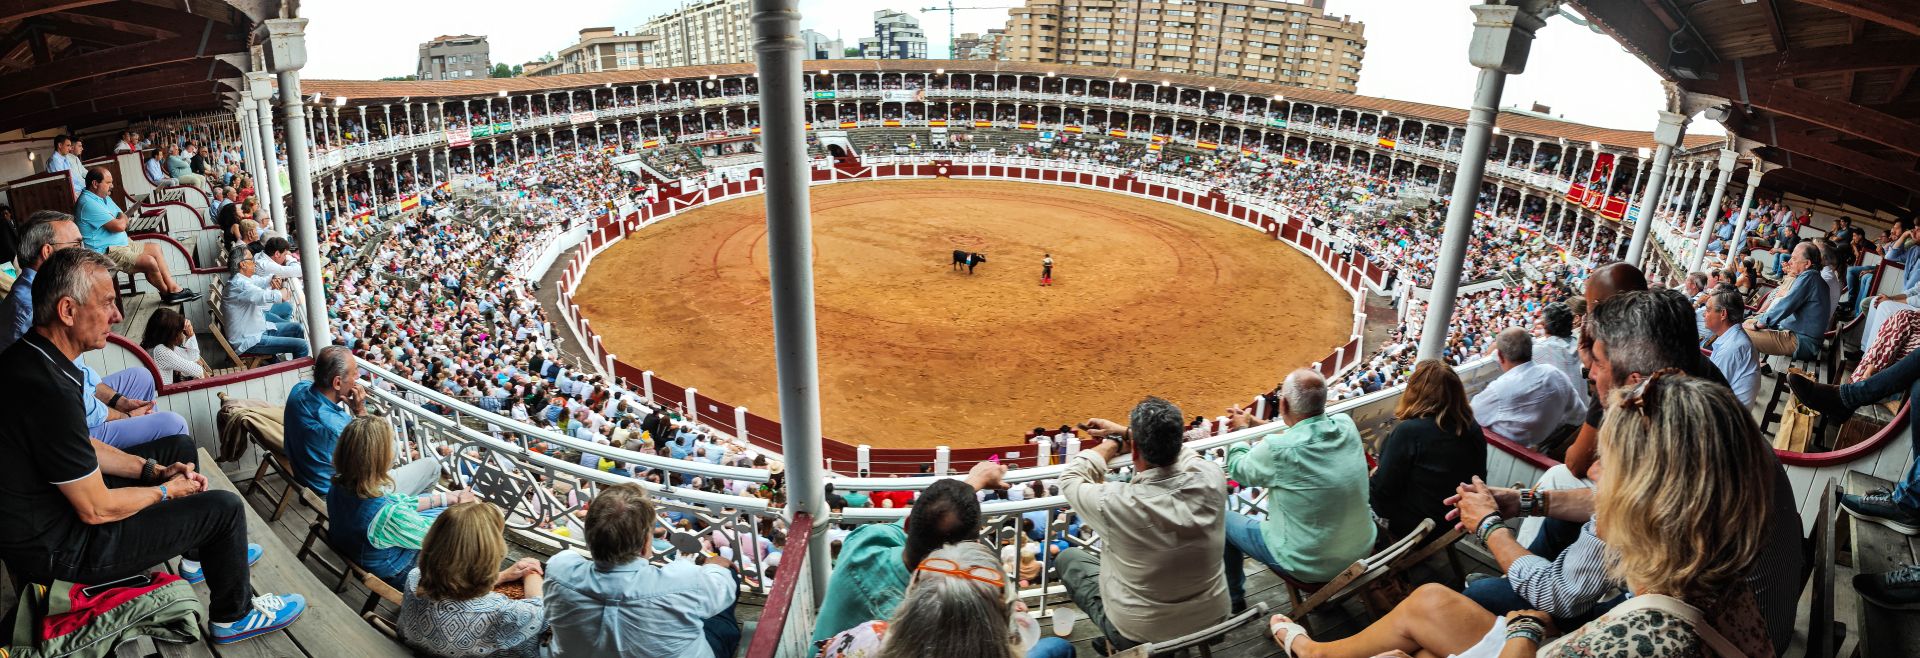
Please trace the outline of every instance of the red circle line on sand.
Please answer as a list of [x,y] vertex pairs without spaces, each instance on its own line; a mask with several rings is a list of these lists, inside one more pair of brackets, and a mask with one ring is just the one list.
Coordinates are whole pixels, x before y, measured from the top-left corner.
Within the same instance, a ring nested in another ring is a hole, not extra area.
[[[1210,415],[1272,385],[1285,370],[1315,361],[1350,334],[1350,296],[1307,255],[1268,235],[1181,204],[1103,190],[1014,181],[929,179],[815,187],[816,258],[821,398],[827,436],[844,445],[867,443],[879,448],[1008,445],[1035,423],[1053,426],[1094,416],[1115,417],[1148,393],[1168,398],[1192,414]],[[669,382],[694,387],[724,405],[778,409],[766,301],[764,201],[735,199],[695,208],[703,213],[624,242],[592,261],[575,299],[611,352]],[[1062,239],[1083,285],[1033,286],[1028,272],[991,261],[977,286],[946,278],[946,240],[955,233],[973,233],[1016,251]],[[1147,257],[1135,265],[1095,257],[1128,251]],[[900,201],[899,207],[843,212],[849,206]],[[1056,216],[1057,221],[1027,222],[1018,218]],[[955,221],[936,219],[951,206]],[[938,260],[918,261],[938,247]],[[948,198],[974,202],[961,209]]]

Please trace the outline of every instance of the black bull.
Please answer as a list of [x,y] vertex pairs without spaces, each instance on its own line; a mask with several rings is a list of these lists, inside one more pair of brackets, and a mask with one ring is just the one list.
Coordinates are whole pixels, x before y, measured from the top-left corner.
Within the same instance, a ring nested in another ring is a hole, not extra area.
[[952,269],[957,271],[960,268],[964,266],[969,274],[972,274],[974,268],[977,264],[987,262],[987,258],[984,254],[955,249],[952,253]]

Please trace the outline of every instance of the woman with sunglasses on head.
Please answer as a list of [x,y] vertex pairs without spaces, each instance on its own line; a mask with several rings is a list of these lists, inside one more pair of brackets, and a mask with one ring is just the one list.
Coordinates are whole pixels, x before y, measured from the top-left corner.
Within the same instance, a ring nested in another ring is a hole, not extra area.
[[[1725,386],[1667,370],[1634,387],[1619,390],[1599,434],[1601,463],[1592,472],[1598,483],[1593,505],[1598,535],[1606,542],[1608,575],[1633,595],[1626,602],[1549,643],[1545,638],[1555,632],[1544,613],[1518,610],[1500,619],[1463,596],[1440,585],[1427,584],[1371,626],[1347,640],[1316,642],[1286,616],[1274,615],[1269,628],[1287,655],[1300,657],[1455,656],[1462,658],[1634,658],[1646,656],[1765,657],[1776,655],[1751,587],[1744,581],[1761,554],[1773,488],[1755,483],[1772,482],[1774,469],[1769,450],[1748,413]],[[1480,536],[1506,531],[1497,513],[1485,515]]]
[[[1072,645],[1059,637],[1034,638],[1039,627],[1027,617],[992,548],[972,541],[949,544],[928,555],[913,572],[903,599],[891,620],[867,621],[822,642],[820,658],[1069,658],[1075,654]],[[1019,624],[1031,630],[1023,638]]]

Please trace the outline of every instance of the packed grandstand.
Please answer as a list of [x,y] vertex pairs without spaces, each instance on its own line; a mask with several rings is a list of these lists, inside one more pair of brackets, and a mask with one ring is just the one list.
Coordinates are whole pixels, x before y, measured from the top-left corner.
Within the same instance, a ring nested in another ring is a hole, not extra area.
[[[159,112],[130,107],[32,133],[34,171],[5,186],[6,331],[0,334],[1,521],[19,530],[0,542],[0,605],[23,620],[5,655],[224,655],[235,642],[268,655],[1015,656],[1150,655],[1771,656],[1901,655],[1914,641],[1920,511],[1906,393],[1920,378],[1915,216],[1874,185],[1825,187],[1797,172],[1760,184],[1776,147],[1735,137],[1682,146],[1659,133],[1601,129],[1510,110],[1476,140],[1466,110],[1214,78],[1005,62],[795,61],[447,82],[299,80],[299,61],[255,63],[225,34],[214,42],[248,65],[233,94]],[[611,355],[571,298],[595,254],[628,236],[728,199],[793,192],[795,187],[904,177],[1007,180],[1133,194],[1266,234],[1307,256],[1353,297],[1354,337],[1319,361],[1290,365],[1232,409],[1181,410],[1149,390],[1124,419],[1032,417],[991,448],[902,448],[819,434],[789,408],[766,418],[652,374],[644,355]],[[299,26],[232,8],[218,19],[277,47]],[[123,0],[81,13],[195,20],[209,15]],[[1835,538],[1844,522],[1856,550],[1837,576]],[[777,121],[771,88],[801,96]],[[1589,21],[1660,9],[1589,9]],[[1863,622],[1841,627],[1835,601]]]

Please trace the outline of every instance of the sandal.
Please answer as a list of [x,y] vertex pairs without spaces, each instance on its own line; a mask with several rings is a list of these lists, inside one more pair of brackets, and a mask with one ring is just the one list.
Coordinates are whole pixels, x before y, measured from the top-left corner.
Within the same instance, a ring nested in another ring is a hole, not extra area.
[[1269,633],[1280,646],[1286,656],[1294,656],[1290,646],[1296,638],[1306,636],[1306,631],[1303,627],[1284,615],[1276,614],[1269,621]]

